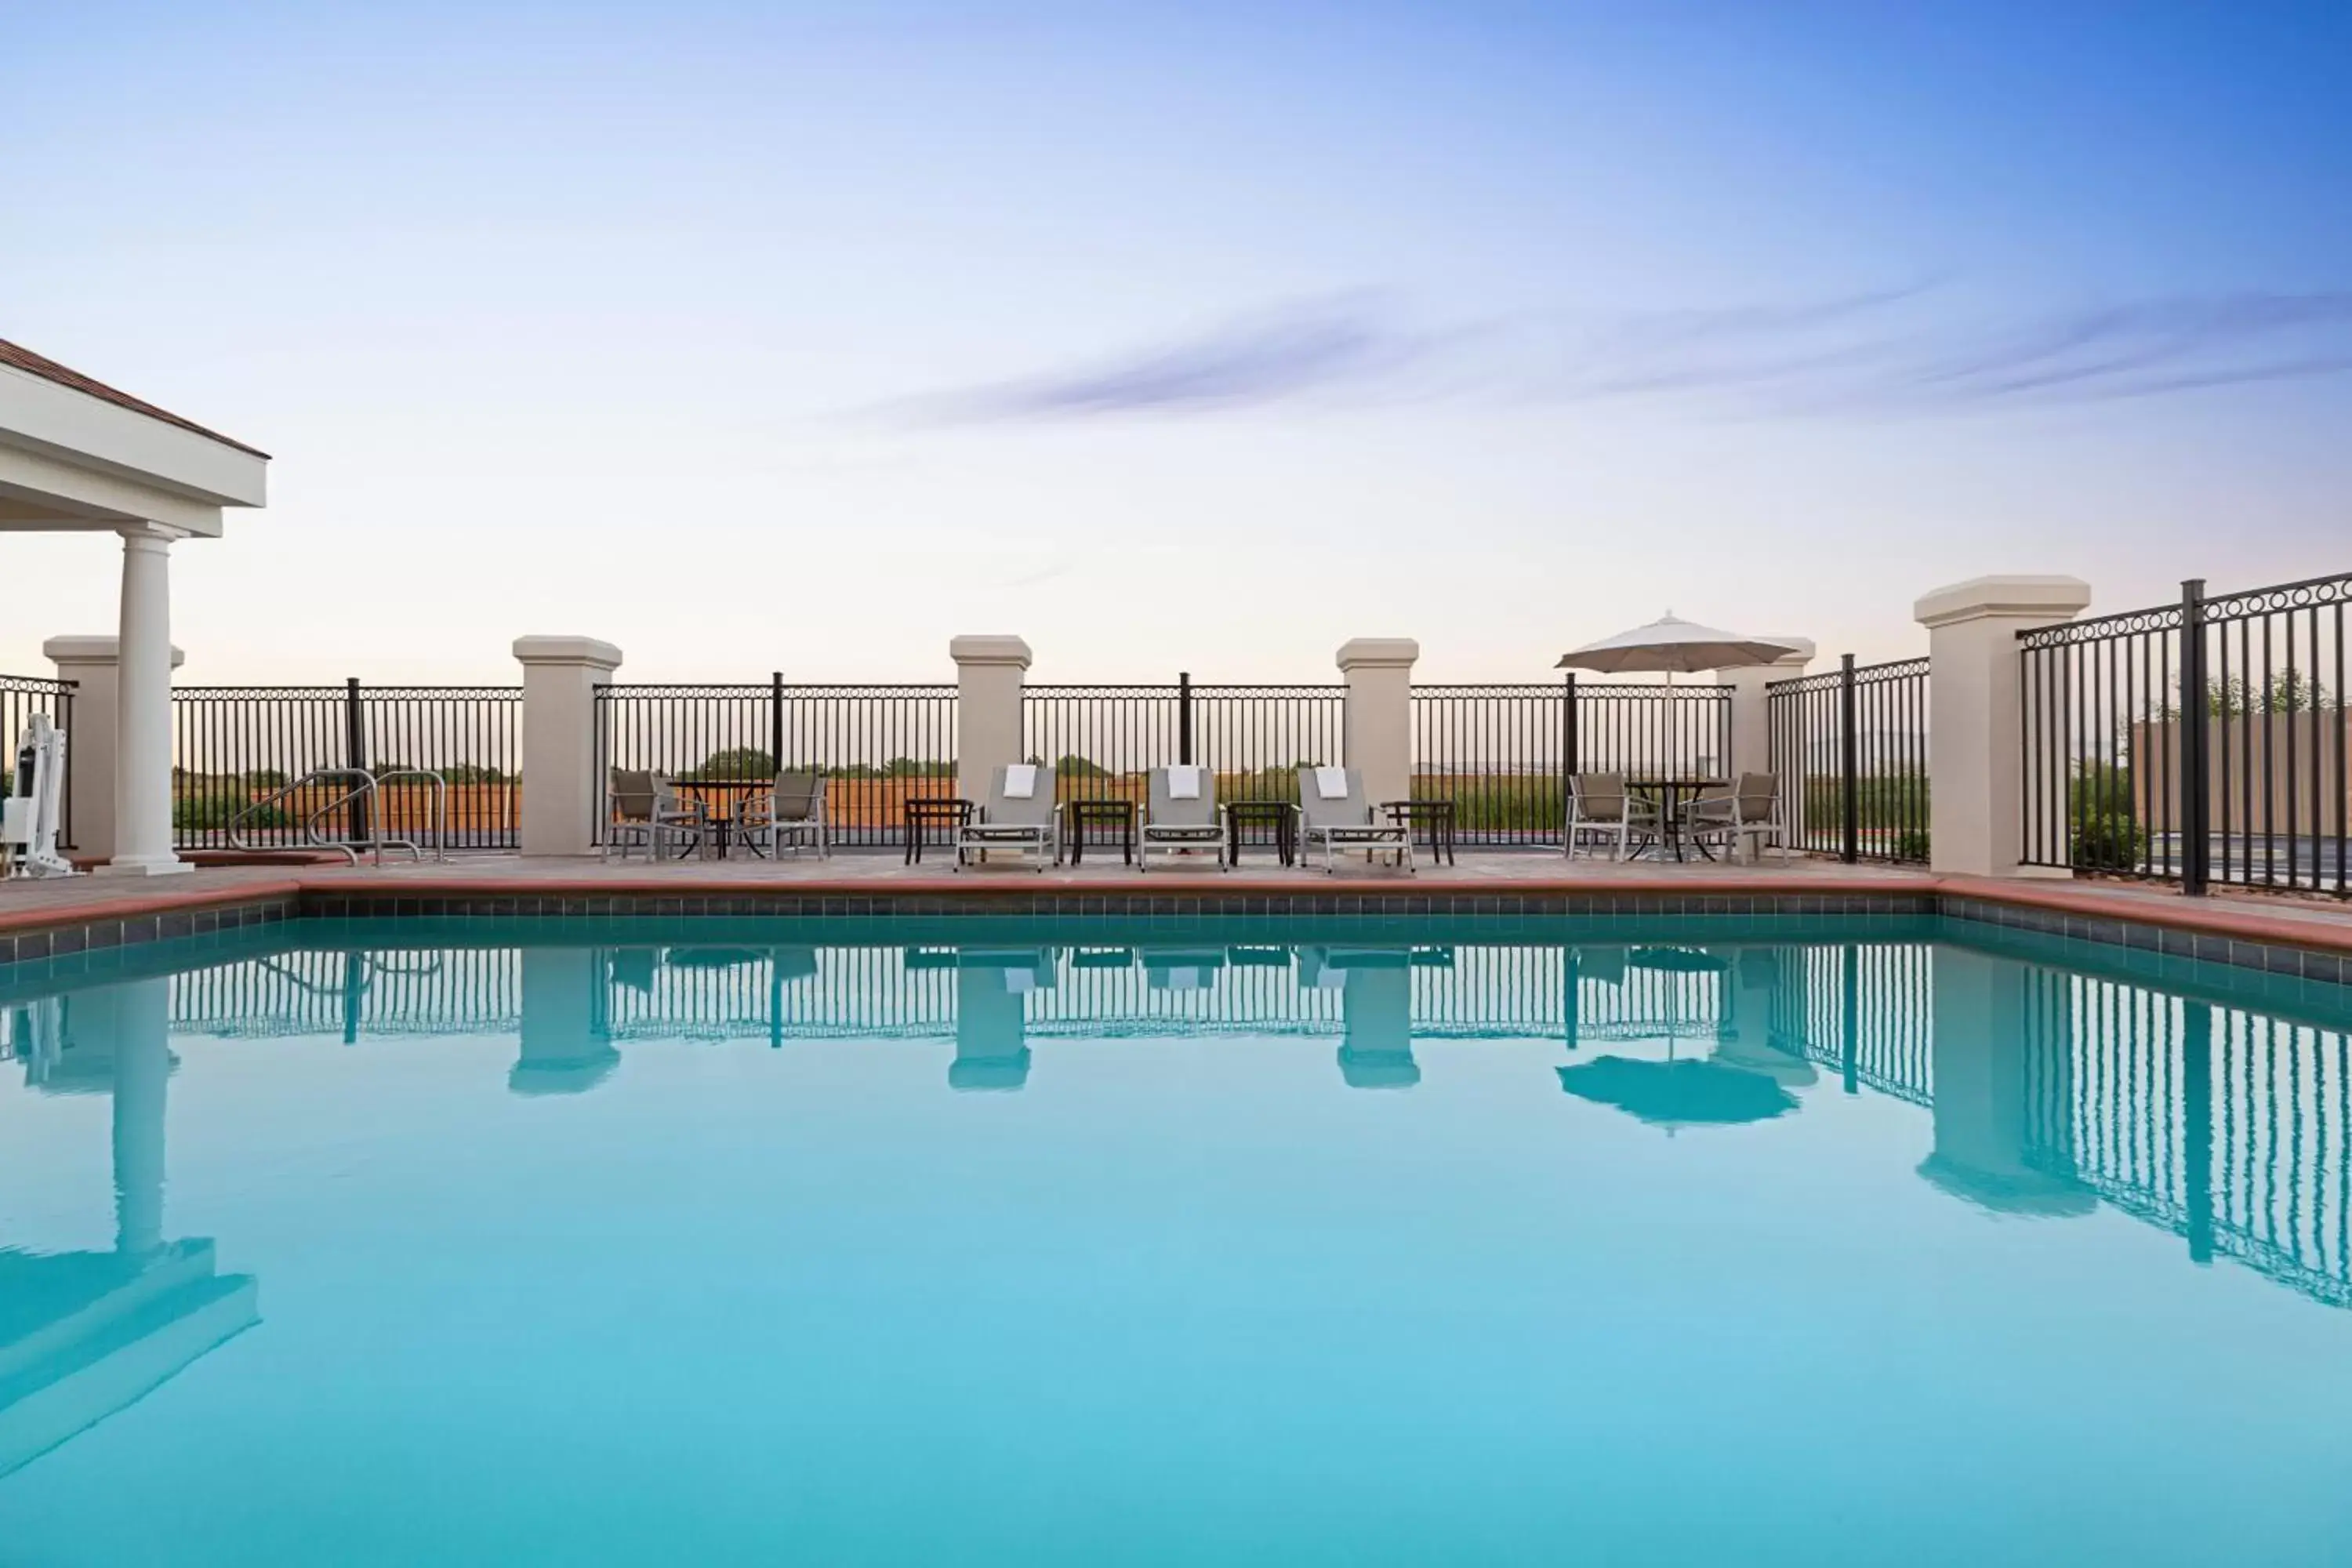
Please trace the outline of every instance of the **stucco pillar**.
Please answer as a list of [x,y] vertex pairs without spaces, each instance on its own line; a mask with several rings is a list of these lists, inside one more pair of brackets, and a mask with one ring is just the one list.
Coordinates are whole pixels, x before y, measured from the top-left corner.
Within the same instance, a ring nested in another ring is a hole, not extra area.
[[[1937,590],[1917,600],[1914,616],[1930,633],[1928,757],[1932,869],[1940,873],[2020,877],[2067,877],[2065,868],[2021,867],[2026,751],[2022,730],[2018,633],[2073,619],[2090,601],[2089,584],[2069,576],[1985,576]],[[2036,757],[2035,766],[2058,771],[2046,798],[2063,799],[2065,756]]]
[[[58,636],[43,644],[43,652],[55,667],[58,679],[75,682],[68,736],[67,815],[72,829],[71,847],[78,855],[103,861],[115,848],[115,789],[119,699],[119,638],[110,636]],[[182,649],[172,647],[170,663],[174,670],[185,661]],[[16,736],[0,737],[12,746]]]
[[[102,874],[146,877],[188,870],[173,847],[171,693],[173,661],[170,631],[169,547],[185,533],[156,523],[124,528],[115,708],[113,843]],[[68,736],[68,775],[73,771],[73,742]]]
[[1344,765],[1356,769],[1361,776],[1366,801],[1373,806],[1411,796],[1412,758],[1411,716],[1412,669],[1418,658],[1418,642],[1410,638],[1355,638],[1340,647],[1335,659],[1346,680]]
[[965,635],[951,638],[949,654],[958,667],[957,794],[964,799],[985,802],[994,768],[1023,762],[1023,706],[1025,672],[1032,661],[1031,648],[1021,637],[1007,635]]
[[[1796,651],[1772,663],[1717,672],[1717,685],[1730,691],[1730,750],[1726,764],[1727,775],[1735,780],[1740,773],[1772,773],[1768,687],[1772,683],[1801,677],[1816,654],[1816,645],[1808,638],[1773,636],[1763,640],[1790,645]],[[1781,780],[1783,817],[1791,848],[1802,841],[1802,791],[1798,785],[1801,770],[1792,766],[1789,776]],[[1745,839],[1753,855],[1760,856],[1764,847],[1755,839]]]
[[511,652],[523,667],[524,704],[520,849],[524,856],[583,856],[593,852],[598,814],[604,808],[594,688],[606,682],[622,663],[622,652],[611,644],[583,637],[528,636],[515,639]]

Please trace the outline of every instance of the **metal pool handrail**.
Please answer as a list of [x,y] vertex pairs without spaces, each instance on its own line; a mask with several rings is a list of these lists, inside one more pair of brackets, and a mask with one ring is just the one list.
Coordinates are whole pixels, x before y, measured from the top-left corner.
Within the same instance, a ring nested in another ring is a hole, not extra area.
[[309,813],[302,825],[304,842],[311,847],[338,850],[356,866],[362,847],[370,851],[380,867],[386,848],[404,849],[419,863],[423,858],[421,847],[415,840],[385,837],[381,831],[382,813],[378,809],[366,812],[368,833],[365,838],[326,838],[317,826],[327,815],[363,800],[373,805],[381,784],[391,778],[415,777],[431,781],[433,805],[432,822],[436,862],[446,860],[446,781],[439,772],[425,769],[394,769],[375,773],[357,768],[331,768],[313,771],[244,807],[226,824],[225,835],[231,848],[253,852],[266,847],[247,841],[241,830],[247,820],[305,788],[333,779],[358,780],[357,784]]

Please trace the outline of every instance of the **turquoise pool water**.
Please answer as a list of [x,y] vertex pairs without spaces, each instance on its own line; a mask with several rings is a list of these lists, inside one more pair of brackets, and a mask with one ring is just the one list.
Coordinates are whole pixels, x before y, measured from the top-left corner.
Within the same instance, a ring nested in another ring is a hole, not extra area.
[[212,950],[114,954],[88,975],[0,973],[0,1563],[2320,1563],[2352,1556],[2351,997],[2011,937],[1991,952],[1928,921],[1714,921],[1081,926],[1052,923],[298,924]]

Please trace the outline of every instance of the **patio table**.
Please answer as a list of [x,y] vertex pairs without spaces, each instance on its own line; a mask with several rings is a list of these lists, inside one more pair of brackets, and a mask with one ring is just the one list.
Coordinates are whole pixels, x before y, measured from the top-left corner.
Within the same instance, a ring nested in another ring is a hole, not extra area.
[[1133,864],[1137,821],[1135,802],[1122,798],[1084,798],[1063,801],[1060,806],[1067,824],[1066,840],[1070,863],[1075,866],[1081,862],[1086,840],[1086,828],[1091,824],[1111,825],[1120,828],[1123,863]]
[[1281,866],[1292,866],[1296,856],[1296,806],[1285,800],[1243,800],[1224,803],[1228,838],[1228,866],[1238,866],[1244,827],[1250,824],[1271,825],[1275,830],[1275,845]]
[[[1628,775],[1625,782],[1629,790],[1654,794],[1659,796],[1659,846],[1661,852],[1671,849],[1676,861],[1684,861],[1681,809],[1681,798],[1685,792],[1694,798],[1705,790],[1727,787],[1728,781],[1716,777]],[[1712,860],[1713,857],[1703,843],[1695,846],[1705,858]]]
[[[679,791],[707,792],[725,795],[745,795],[775,787],[773,779],[730,779],[676,777],[668,782]],[[705,826],[710,830],[717,858],[726,858],[730,833],[740,833],[742,800],[733,801],[724,811],[715,814],[705,812]],[[694,803],[699,807],[703,805],[698,800]]]
[[951,843],[953,833],[970,823],[976,808],[972,801],[960,797],[936,796],[909,796],[902,802],[906,865],[920,862],[924,845],[924,831],[927,826],[941,826],[950,830]]
[[1409,828],[1425,827],[1433,865],[1442,858],[1446,864],[1454,864],[1455,820],[1455,803],[1450,799],[1419,798],[1384,802],[1381,808],[1391,823]]

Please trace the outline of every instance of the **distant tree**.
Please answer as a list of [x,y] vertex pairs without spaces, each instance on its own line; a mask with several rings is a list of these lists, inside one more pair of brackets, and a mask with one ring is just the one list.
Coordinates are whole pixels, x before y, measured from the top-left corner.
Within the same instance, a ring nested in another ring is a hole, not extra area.
[[693,776],[711,779],[750,780],[772,778],[776,771],[772,754],[765,749],[751,747],[736,747],[715,752],[703,761]]
[[1085,756],[1073,753],[1061,756],[1055,764],[1055,772],[1057,777],[1067,778],[1076,777],[1097,778],[1109,776],[1108,770]]

